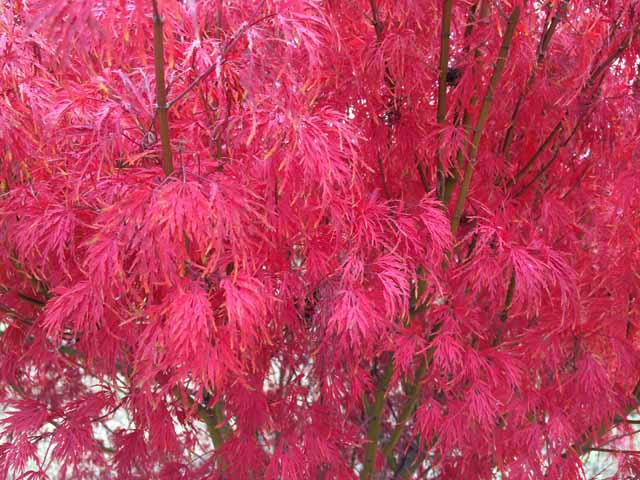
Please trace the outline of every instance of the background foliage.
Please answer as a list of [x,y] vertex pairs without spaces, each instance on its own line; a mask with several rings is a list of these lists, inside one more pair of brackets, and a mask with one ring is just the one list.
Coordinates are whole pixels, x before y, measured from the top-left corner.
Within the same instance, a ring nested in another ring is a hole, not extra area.
[[[60,478],[346,479],[351,478],[583,478],[582,457],[591,450],[613,450],[620,478],[637,473],[640,463],[632,447],[633,422],[626,418],[639,404],[640,143],[639,5],[637,1],[295,0],[144,0],[3,1],[0,7],[0,326],[0,398],[5,408],[0,449],[0,477],[46,478],[51,461],[61,465]],[[110,420],[124,416],[127,422],[114,428]]]

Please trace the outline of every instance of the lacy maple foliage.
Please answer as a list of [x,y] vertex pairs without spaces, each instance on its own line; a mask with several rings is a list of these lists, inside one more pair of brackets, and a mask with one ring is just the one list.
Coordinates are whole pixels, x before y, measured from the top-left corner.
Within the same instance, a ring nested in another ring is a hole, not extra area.
[[606,447],[618,461],[618,479],[640,470],[627,418],[640,402],[640,274],[640,3],[636,0],[461,1],[443,0],[182,0],[4,0],[0,5],[0,399],[2,403],[0,477],[45,478],[59,464],[58,478],[362,479],[415,478],[582,478],[585,454]]

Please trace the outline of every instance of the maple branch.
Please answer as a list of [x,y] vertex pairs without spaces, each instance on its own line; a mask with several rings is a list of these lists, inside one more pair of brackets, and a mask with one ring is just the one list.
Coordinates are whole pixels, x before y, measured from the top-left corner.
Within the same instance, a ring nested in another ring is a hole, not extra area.
[[[382,452],[388,463],[392,466],[395,462],[393,455],[393,450],[397,444],[406,428],[408,420],[412,415],[420,397],[422,386],[422,380],[427,370],[431,366],[433,359],[433,347],[429,347],[426,353],[426,358],[422,358],[416,370],[414,383],[407,386],[408,396],[408,400],[402,410],[398,422],[391,435],[390,439],[383,448]],[[428,335],[427,343],[431,344],[441,327],[441,323],[435,324]]]
[[29,296],[20,292],[17,293],[18,298],[19,298],[24,301],[40,307],[44,307],[46,305],[46,301],[43,301]]
[[[464,31],[463,37],[465,41],[469,38],[473,31],[475,25],[476,17],[476,11],[480,5],[479,21],[484,21],[488,13],[488,9],[489,5],[487,0],[479,0],[478,2],[471,5],[468,14],[467,20],[467,24]],[[463,51],[466,55],[468,52],[470,47],[469,44],[465,44]],[[474,51],[474,56],[480,55],[477,47]]]
[[606,448],[599,448],[593,447],[595,448],[589,448],[589,451],[601,452],[626,454],[639,455],[640,451],[634,450],[622,450]]
[[504,305],[502,310],[499,315],[500,320],[503,325],[499,327],[495,338],[493,344],[494,347],[498,345],[502,342],[502,336],[504,328],[504,324],[507,320],[509,309],[510,309],[515,291],[516,281],[516,274],[515,267],[512,271],[507,289]]
[[456,235],[468,193],[477,156],[480,139],[487,121],[494,94],[500,81],[511,45],[516,25],[518,21],[520,13],[520,7],[516,6],[510,15],[507,26],[489,84],[487,88],[476,124],[474,128],[474,135],[471,144],[463,179],[451,223],[451,230],[454,237]]
[[[470,153],[461,188],[451,225],[452,234],[455,236],[460,221],[461,215],[469,188],[471,177],[477,156],[479,141],[488,117],[489,110],[493,100],[493,96],[501,78],[520,13],[520,7],[515,7],[508,20],[507,27],[494,67],[493,73],[486,91],[474,131],[474,135],[470,147]],[[402,420],[405,412],[412,412],[420,392],[420,383],[415,385],[409,400],[403,409],[400,417],[401,421],[394,430],[389,443],[384,447],[383,452],[386,458],[390,455],[406,426],[406,419]],[[481,18],[487,15],[486,3],[482,3],[481,12]],[[421,376],[416,375],[416,379],[420,380]],[[478,50],[476,50],[476,58],[478,55]]]
[[377,41],[380,42],[384,26],[381,21],[379,17],[379,12],[377,7],[376,0],[369,0],[369,2],[372,14],[372,23],[374,27],[375,32]]
[[381,157],[379,153],[378,153],[377,157],[377,161],[380,172],[381,179],[383,188],[383,191],[387,200],[391,200],[390,193],[388,187]]
[[[224,442],[224,429],[219,427],[223,422],[222,411],[222,402],[220,399],[211,410],[198,403],[196,410],[199,417],[205,424],[210,437],[215,448],[219,448]],[[192,409],[196,401],[186,392],[183,393],[179,387],[175,386],[173,390],[174,397],[179,401],[187,403],[189,409]],[[81,356],[80,352],[72,347],[66,346],[62,346],[57,349],[64,356],[70,356],[77,357]],[[111,415],[123,405],[124,398],[109,412],[91,421],[99,421]],[[124,367],[121,365],[116,365],[117,371],[124,372]],[[89,373],[97,378],[97,374]]]
[[[446,176],[445,181],[443,203],[448,206],[455,187],[459,180],[459,174],[458,169],[462,169],[464,162],[464,153],[462,148],[458,148],[456,154],[456,167],[452,176]],[[469,37],[473,31],[477,5],[473,5],[470,9],[464,35],[465,39]],[[471,126],[471,115],[468,108],[464,108],[462,123],[466,138],[470,137]],[[479,4],[480,8],[479,17],[479,21],[483,21],[487,16],[489,12],[489,2],[484,0],[480,0]],[[482,55],[478,46],[474,50],[474,60],[476,60]],[[469,102],[473,107],[476,103],[477,99],[474,95]],[[469,48],[468,44],[464,50],[467,54]]]
[[401,459],[398,465],[394,469],[393,479],[407,478],[411,478],[413,471],[421,465],[426,455],[425,451],[426,449],[420,449],[419,440],[415,439],[411,446]]
[[115,448],[106,446],[102,441],[94,438],[99,449],[104,452],[110,454],[114,454],[118,451]]
[[[387,146],[389,147],[392,140],[391,138],[392,132],[391,128],[395,122],[395,118],[399,112],[396,99],[395,82],[389,68],[386,58],[384,60],[384,71],[385,69],[384,81],[388,88],[391,96],[387,101],[386,122],[388,129],[388,139]],[[382,35],[384,31],[384,24],[381,20],[379,10],[375,0],[369,0],[372,18],[371,21],[374,28],[377,46],[379,46],[382,40]],[[388,201],[391,199],[382,161],[379,152],[377,155],[377,162],[380,173],[383,191]],[[416,161],[416,166],[421,176],[423,176],[422,170]]]
[[[611,65],[629,46],[634,38],[640,31],[640,24],[637,24],[615,50],[608,55],[594,70],[582,89],[579,95],[583,94],[593,87],[596,83],[601,84],[604,78],[603,74]],[[516,174],[513,179],[506,183],[507,188],[513,186],[531,167],[549,145],[553,139],[562,128],[562,122],[566,116],[566,113],[564,118],[557,123],[555,127],[547,137],[529,160]],[[575,133],[578,126],[585,118],[587,114],[583,114],[578,121],[568,139],[563,142],[559,148],[565,146]],[[548,168],[557,155],[557,148],[551,162],[546,167]],[[532,184],[530,182],[518,195]],[[544,166],[542,170],[547,170]],[[594,96],[590,99],[593,100]]]
[[515,290],[516,280],[516,273],[514,268],[511,276],[506,295],[504,307],[501,313],[501,319],[503,322],[506,321],[507,315],[512,303]]
[[514,176],[514,177],[507,182],[506,186],[509,187],[513,186],[520,178],[526,174],[531,167],[554,139],[557,134],[559,133],[562,128],[562,120],[556,124],[553,130],[549,133],[543,142],[532,156],[526,163]]
[[[552,37],[555,32],[558,25],[565,14],[568,6],[569,0],[561,0],[559,5],[550,22],[545,21],[545,28],[541,37],[536,56],[536,64],[530,73],[524,88],[520,94],[516,102],[515,107],[510,119],[510,123],[506,133],[502,148],[503,154],[509,158],[509,151],[513,138],[517,116],[520,110],[524,98],[528,95],[537,75],[538,70],[544,61],[549,44]],[[552,14],[550,9],[548,15]]]
[[[379,435],[381,430],[382,414],[386,392],[394,370],[393,359],[390,359],[384,369],[382,377],[376,389],[373,406],[369,406],[366,397],[364,397],[365,411],[370,414],[368,432],[367,436],[368,442],[365,448],[363,462],[363,468],[360,475],[360,480],[369,480],[375,472],[375,462]],[[384,63],[385,73],[384,80],[390,93],[391,97],[387,103],[391,112],[397,113],[395,82],[385,58]],[[384,25],[381,20],[376,0],[369,0],[372,17],[372,21],[378,46],[381,42],[384,29]],[[390,194],[387,184],[382,160],[378,151],[377,161],[382,181],[383,188],[386,198],[390,200]],[[427,191],[426,179],[416,156],[414,156],[415,163],[419,173],[423,187]],[[393,119],[390,118],[387,124],[388,130],[388,147],[391,143]]]
[[607,440],[597,448],[601,448],[610,443],[615,442],[624,438],[625,438],[636,435],[640,433],[640,429],[636,429],[631,431],[622,433],[614,437]]
[[[457,169],[452,176],[446,176],[445,181],[443,199],[443,204],[448,205],[454,190],[455,186],[459,180],[459,175]],[[462,125],[467,137],[470,135],[471,127],[471,116],[467,108],[465,108],[463,115]],[[462,148],[458,148],[456,154],[456,164],[457,168],[462,168],[464,161],[464,153]]]
[[413,413],[418,401],[421,390],[419,387],[422,380],[426,372],[427,362],[423,357],[416,371],[415,380],[410,392],[408,399],[399,416],[395,427],[391,435],[389,440],[382,450],[383,456],[389,460],[392,459],[392,452],[400,439],[402,434],[404,431],[406,423]]
[[577,122],[571,132],[565,140],[554,148],[552,156],[549,161],[546,162],[530,182],[527,183],[521,190],[514,194],[514,199],[521,195],[543,175],[556,160],[561,149],[567,145],[571,140],[577,131],[579,127],[582,123],[587,114],[583,114]]
[[382,377],[375,392],[374,403],[371,408],[371,415],[367,437],[367,444],[364,451],[363,468],[360,474],[360,480],[370,480],[375,472],[375,461],[377,450],[378,438],[381,430],[382,414],[386,392],[393,373],[393,360],[391,359],[385,366]]
[[594,434],[593,429],[589,429],[586,433],[582,435],[580,439],[576,444],[572,445],[572,448],[579,456],[593,449],[592,444],[593,446],[594,441],[605,435],[607,431],[619,424],[624,423],[633,423],[625,418],[625,417],[633,412],[640,404],[640,380],[634,389],[632,393],[634,401],[633,405],[625,409],[623,416],[615,416],[612,421],[613,427],[609,424],[602,425]]
[[[447,76],[449,60],[451,21],[452,6],[453,0],[444,0],[441,28],[440,43],[439,69],[438,88],[437,111],[437,123],[440,125],[444,124],[446,113],[446,100]],[[445,175],[443,170],[441,145],[442,135],[438,134],[438,148],[437,153],[438,157],[437,176],[436,194],[438,199],[442,200],[444,197]]]
[[414,152],[414,162],[418,171],[421,183],[426,194],[427,193],[431,190],[430,189],[424,171],[419,162],[418,158],[417,153]]
[[571,186],[560,198],[561,201],[565,200],[571,193],[580,183],[584,177],[585,175],[592,165],[592,162],[587,162],[581,173],[578,176],[574,182]]
[[166,176],[170,176],[174,170],[170,140],[170,134],[168,120],[168,111],[169,105],[167,104],[165,78],[164,71],[164,51],[163,28],[163,20],[159,13],[157,0],[152,0],[153,10],[152,20],[153,22],[153,41],[156,87],[156,106],[162,150],[162,167]]
[[15,251],[12,251],[9,258],[13,266],[19,274],[27,280],[32,286],[35,291],[44,297],[48,300],[52,298],[48,285],[42,280],[36,278],[28,273],[18,259]]
[[[216,402],[216,405],[211,410],[198,403],[196,409],[198,415],[205,424],[208,432],[213,444],[216,449],[220,448],[224,442],[224,438],[221,430],[218,426],[222,423],[222,413],[220,407],[220,402]],[[191,410],[196,403],[195,399],[185,392],[184,393],[176,386],[174,389],[174,396],[179,400],[187,403],[188,408]]]
[[640,30],[640,25],[639,23],[612,53],[597,67],[590,77],[584,89],[591,87],[602,73],[611,66],[611,65],[630,45],[634,37]]

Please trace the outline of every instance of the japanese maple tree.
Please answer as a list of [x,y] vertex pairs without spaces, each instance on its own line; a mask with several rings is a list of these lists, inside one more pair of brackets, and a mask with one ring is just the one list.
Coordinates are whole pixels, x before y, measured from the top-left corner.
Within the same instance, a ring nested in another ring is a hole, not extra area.
[[640,2],[636,0],[350,0],[3,0],[0,4],[0,419],[0,478],[319,479],[464,478],[583,478],[585,456],[591,451],[608,451],[617,459],[617,479],[640,472],[630,416],[640,403]]

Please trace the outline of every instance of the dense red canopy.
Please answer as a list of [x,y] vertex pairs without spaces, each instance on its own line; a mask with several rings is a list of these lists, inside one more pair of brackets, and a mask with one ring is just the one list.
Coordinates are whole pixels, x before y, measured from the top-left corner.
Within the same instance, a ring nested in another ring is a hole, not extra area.
[[[633,450],[627,417],[640,401],[640,247],[640,5],[638,1],[267,0],[91,0],[63,1],[9,0],[0,4],[0,397],[3,407],[0,477],[44,478],[55,463],[72,478],[361,479],[416,478],[581,478],[584,457],[591,449]],[[640,469],[638,455],[616,453],[620,478]]]

